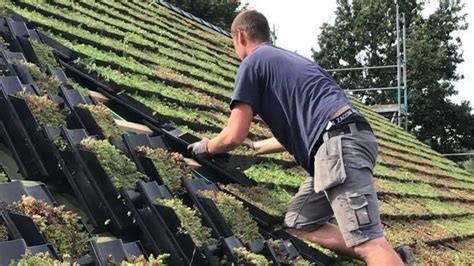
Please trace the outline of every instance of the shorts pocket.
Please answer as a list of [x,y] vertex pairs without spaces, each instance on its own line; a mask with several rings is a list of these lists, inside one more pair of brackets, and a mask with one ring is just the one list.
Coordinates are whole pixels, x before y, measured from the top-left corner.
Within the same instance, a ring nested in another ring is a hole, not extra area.
[[342,152],[344,160],[345,166],[346,167],[361,169],[362,168],[367,168],[372,170],[375,165],[378,151],[378,145],[376,141],[371,132],[368,133],[364,132],[358,132],[355,134],[347,135],[343,135],[341,140],[342,144]]
[[316,193],[318,193],[325,190],[340,184],[344,183],[346,177],[346,173],[343,160],[342,153],[342,148],[341,137],[333,137],[326,141],[320,148],[315,156],[314,165],[314,188]]
[[346,194],[347,198],[348,212],[348,216],[350,216],[348,226],[348,231],[358,230],[361,226],[370,225],[372,221],[369,214],[368,206],[368,202],[367,198],[365,194],[357,193],[350,193]]

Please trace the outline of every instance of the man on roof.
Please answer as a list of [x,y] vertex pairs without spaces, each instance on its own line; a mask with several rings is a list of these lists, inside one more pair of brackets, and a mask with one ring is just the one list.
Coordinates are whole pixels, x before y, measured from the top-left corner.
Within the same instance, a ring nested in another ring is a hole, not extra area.
[[[378,148],[377,143],[369,123],[357,110],[331,76],[317,64],[295,53],[273,46],[270,41],[270,29],[266,18],[260,13],[254,10],[241,12],[234,20],[231,29],[231,33],[235,50],[238,56],[242,60],[236,75],[232,99],[230,104],[231,112],[227,126],[214,138],[210,140],[206,138],[187,147],[196,155],[225,153],[233,149],[246,140],[253,117],[258,114],[269,127],[274,137],[269,139],[253,143],[252,147],[260,154],[288,151],[295,159],[297,163],[311,173],[300,186],[287,211],[283,225],[289,233],[319,244],[325,247],[350,256],[361,258],[369,265],[403,265],[403,262],[384,237],[381,224],[377,198],[372,178],[372,170],[376,163]],[[328,223],[329,219],[335,216],[338,226]]]

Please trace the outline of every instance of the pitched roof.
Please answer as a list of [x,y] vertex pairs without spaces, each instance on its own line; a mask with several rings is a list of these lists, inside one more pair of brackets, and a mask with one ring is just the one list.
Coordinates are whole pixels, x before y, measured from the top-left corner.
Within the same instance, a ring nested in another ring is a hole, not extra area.
[[[233,52],[231,39],[221,34],[215,34],[203,29],[202,25],[160,5],[145,3],[139,0],[97,1],[88,0],[75,2],[57,0],[50,3],[34,1],[19,1],[8,6],[13,10],[44,30],[52,38],[80,55],[76,62],[84,64],[90,72],[104,78],[132,95],[141,102],[155,110],[157,114],[172,122],[181,129],[202,137],[213,137],[225,126],[229,112],[228,103],[231,97],[233,78],[239,62]],[[378,162],[374,174],[386,236],[393,245],[406,244],[416,244],[416,255],[419,262],[448,263],[474,262],[474,180],[473,176],[384,118],[354,99],[355,103],[370,121],[379,142]],[[258,163],[245,170],[246,175],[259,182],[281,185],[273,191],[282,205],[288,202],[290,194],[303,178],[302,171],[292,163],[290,154],[281,154],[256,157],[243,145],[232,154],[253,157]],[[250,138],[256,140],[272,136],[260,119],[255,119],[250,130]],[[259,198],[263,207],[268,207],[265,199]]]

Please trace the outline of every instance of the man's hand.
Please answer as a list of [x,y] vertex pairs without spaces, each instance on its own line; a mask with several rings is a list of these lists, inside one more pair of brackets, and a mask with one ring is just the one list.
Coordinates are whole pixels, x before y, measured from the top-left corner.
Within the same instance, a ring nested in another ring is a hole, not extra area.
[[202,140],[191,144],[187,146],[187,149],[191,151],[195,156],[200,155],[205,155],[209,153],[208,151],[208,147],[209,139],[207,138],[203,138]]

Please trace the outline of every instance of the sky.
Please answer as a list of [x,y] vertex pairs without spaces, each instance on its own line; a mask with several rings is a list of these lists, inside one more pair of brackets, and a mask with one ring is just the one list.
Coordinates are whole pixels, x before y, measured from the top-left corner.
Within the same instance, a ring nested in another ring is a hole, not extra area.
[[[336,9],[336,0],[327,0],[323,1],[307,0],[280,1],[270,0],[242,0],[243,3],[248,2],[250,7],[256,9],[264,14],[267,18],[271,27],[275,26],[278,38],[276,42],[277,46],[293,51],[295,51],[304,56],[311,58],[312,53],[311,48],[318,49],[317,40],[321,30],[322,23],[333,23],[335,18],[334,12]],[[464,79],[455,83],[455,89],[460,93],[450,98],[454,102],[459,103],[463,100],[467,100],[471,102],[471,107],[474,107],[474,1],[463,0],[467,3],[464,12],[468,14],[467,21],[470,25],[468,30],[457,33],[463,43],[462,48],[464,52],[464,62],[458,66],[458,72],[464,75]],[[427,16],[435,10],[438,4],[438,0],[431,0],[426,6],[423,16]]]

